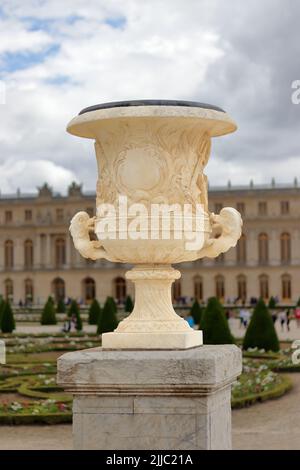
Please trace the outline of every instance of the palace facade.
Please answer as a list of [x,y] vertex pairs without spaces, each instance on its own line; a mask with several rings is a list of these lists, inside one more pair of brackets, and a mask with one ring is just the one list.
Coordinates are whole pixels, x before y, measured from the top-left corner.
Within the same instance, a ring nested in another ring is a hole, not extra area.
[[[127,266],[102,260],[94,262],[83,259],[74,248],[68,229],[70,220],[77,211],[85,210],[92,216],[95,210],[95,194],[82,192],[81,187],[73,183],[69,188],[67,196],[56,194],[45,184],[35,195],[17,194],[0,196],[0,294],[16,303],[30,301],[41,305],[50,294],[57,298],[73,297],[88,304],[95,295],[102,302],[109,295],[121,300],[128,294],[134,295],[132,283],[125,280]],[[209,189],[210,210],[218,214],[224,206],[235,207],[242,215],[244,222],[242,236],[237,246],[214,260],[206,259],[178,265],[183,277],[173,287],[174,298],[193,297],[203,300],[215,295],[226,301],[238,298],[248,300],[252,297],[264,297],[277,296],[282,303],[298,300],[300,293],[300,188],[295,180],[294,185],[277,186],[274,182],[269,186],[229,187]]]

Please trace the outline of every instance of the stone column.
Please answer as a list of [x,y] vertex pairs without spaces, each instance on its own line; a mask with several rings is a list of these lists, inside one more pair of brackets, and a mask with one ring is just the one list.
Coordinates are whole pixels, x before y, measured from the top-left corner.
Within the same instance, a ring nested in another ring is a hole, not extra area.
[[58,360],[58,383],[74,396],[73,411],[73,432],[75,449],[131,450],[136,449],[167,450],[220,449],[231,449],[231,384],[241,372],[241,350],[233,345],[207,346],[184,350],[134,350],[121,351],[96,348],[64,354]]
[[15,241],[14,248],[14,269],[17,270],[22,270],[24,266],[24,243],[22,239],[21,238],[17,238]]
[[42,265],[41,252],[42,252],[41,243],[41,234],[37,233],[36,238],[35,236],[34,251],[34,265],[35,269],[40,269]]
[[69,269],[72,265],[71,246],[71,239],[69,235],[67,233],[66,240],[66,265]]
[[46,234],[46,257],[45,255],[46,260],[45,262],[46,268],[49,268],[53,266],[52,252],[52,239],[51,234]]

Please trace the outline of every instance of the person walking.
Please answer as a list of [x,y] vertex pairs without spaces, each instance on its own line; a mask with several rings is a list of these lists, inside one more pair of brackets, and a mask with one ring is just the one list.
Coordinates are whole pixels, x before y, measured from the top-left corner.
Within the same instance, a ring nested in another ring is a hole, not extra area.
[[281,331],[284,331],[284,325],[286,321],[286,315],[285,311],[281,310],[283,311],[280,311],[278,316],[280,323],[281,327]]
[[286,319],[287,331],[290,331],[290,327],[291,313],[289,307],[286,311]]
[[295,316],[297,327],[298,328],[300,328],[300,306],[297,306],[295,310]]

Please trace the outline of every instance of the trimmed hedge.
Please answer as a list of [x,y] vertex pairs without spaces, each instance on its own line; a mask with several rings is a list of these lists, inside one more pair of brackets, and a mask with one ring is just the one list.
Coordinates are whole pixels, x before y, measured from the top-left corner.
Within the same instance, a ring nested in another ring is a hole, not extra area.
[[230,344],[234,343],[234,339],[230,331],[227,319],[226,319],[223,307],[219,301],[216,297],[213,297],[208,300],[207,306],[204,311],[201,321],[200,325],[200,329],[203,330],[203,336],[204,344]]
[[101,309],[99,302],[98,303],[97,299],[94,299],[90,306],[89,310],[88,323],[91,325],[98,325],[100,320],[101,312],[102,312]]
[[113,299],[110,297],[108,297],[104,305],[100,318],[98,326],[97,333],[100,334],[113,331],[117,328],[118,322],[116,314],[116,310],[112,301]]
[[57,324],[55,309],[53,301],[51,297],[49,297],[45,305],[44,306],[41,317],[41,325],[53,325]]
[[15,328],[15,322],[13,312],[10,304],[9,301],[5,301],[3,307],[2,305],[1,318],[1,327],[2,333],[12,333]]
[[190,313],[194,320],[194,322],[196,325],[200,325],[203,313],[203,310],[199,303],[197,299],[196,298],[192,306]]
[[277,334],[274,325],[272,318],[267,308],[263,299],[260,299],[257,304],[255,308],[244,338],[243,343],[243,349],[254,348],[263,349],[266,351],[279,351],[280,346]]

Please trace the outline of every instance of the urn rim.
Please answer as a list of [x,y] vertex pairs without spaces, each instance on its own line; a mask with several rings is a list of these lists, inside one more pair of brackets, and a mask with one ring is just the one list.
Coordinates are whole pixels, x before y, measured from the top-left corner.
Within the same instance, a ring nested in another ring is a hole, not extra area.
[[97,140],[98,131],[105,122],[113,120],[138,119],[156,119],[169,120],[178,119],[182,120],[182,125],[184,128],[184,119],[193,120],[199,124],[199,127],[208,132],[211,137],[224,135],[235,131],[237,126],[233,119],[222,109],[214,105],[191,101],[167,100],[133,100],[131,101],[122,101],[99,104],[85,108],[74,118],[69,123],[67,127],[67,131],[72,134],[78,136]]
[[146,106],[174,106],[195,107],[205,109],[209,109],[225,113],[225,111],[220,107],[211,104],[200,102],[195,101],[179,100],[151,99],[145,99],[141,100],[127,100],[123,101],[107,102],[94,105],[84,108],[77,114],[80,115],[101,109],[107,109],[119,107]]

